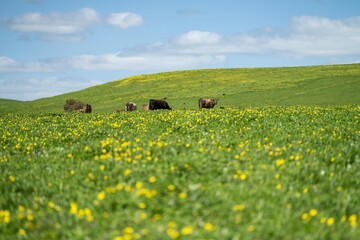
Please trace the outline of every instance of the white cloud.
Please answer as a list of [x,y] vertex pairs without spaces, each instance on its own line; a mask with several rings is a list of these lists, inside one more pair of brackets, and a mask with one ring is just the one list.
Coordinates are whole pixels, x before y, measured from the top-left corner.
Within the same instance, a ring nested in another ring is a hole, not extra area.
[[121,13],[112,13],[108,18],[108,23],[117,27],[124,29],[135,26],[139,26],[143,24],[143,19],[141,15],[135,13],[127,12],[123,12]]
[[[101,84],[101,82],[89,79],[74,77],[61,78],[53,76],[48,77],[39,78],[19,79],[0,79],[0,94],[1,98],[13,99],[26,101],[31,100],[58,95],[67,92],[77,91],[94,85]],[[19,94],[19,87],[21,87],[21,94]]]
[[[87,70],[91,71],[102,70],[168,70],[216,66],[225,63],[229,55],[260,55],[276,57],[283,56],[295,58],[322,57],[331,61],[331,59],[357,59],[360,55],[360,17],[338,20],[333,20],[326,18],[302,16],[293,18],[291,28],[285,33],[266,30],[258,34],[242,34],[227,36],[222,36],[218,33],[203,31],[191,31],[163,42],[154,43],[144,48],[135,48],[119,53],[113,53],[97,55],[88,54],[63,58],[50,59],[36,62],[22,63],[5,56],[0,57],[0,72],[40,72],[74,70]],[[94,19],[90,11],[88,15],[88,19]]]
[[113,54],[97,55],[86,55],[71,57],[67,62],[68,65],[75,69],[94,70],[159,70],[183,68],[192,68],[204,65],[219,63],[225,61],[225,57],[220,55],[215,56],[211,55],[190,55],[168,54],[157,54],[153,53],[149,54],[140,54],[130,55],[118,53]]
[[46,34],[69,34],[80,33],[84,31],[86,27],[94,24],[100,21],[100,17],[98,13],[94,10],[90,8],[84,8],[78,11],[70,13],[62,13],[58,12],[46,14],[35,12],[28,13],[10,18],[7,22],[7,25],[13,30],[21,32],[34,32]]
[[17,61],[11,58],[4,56],[0,56],[0,72],[47,72],[54,71],[57,67],[56,65],[52,65],[45,62],[40,63],[42,62],[22,63]]
[[114,13],[106,17],[100,16],[102,15],[92,8],[85,8],[72,12],[55,12],[49,13],[31,12],[5,19],[1,19],[0,25],[5,26],[12,30],[27,34],[21,39],[27,39],[30,37],[40,36],[39,40],[64,41],[78,41],[82,40],[85,32],[91,27],[97,24],[104,24],[102,23],[110,24],[123,29],[136,26],[143,24],[143,19],[141,15],[134,13],[127,12],[119,13]]
[[218,34],[213,32],[203,31],[191,31],[181,36],[180,36],[175,39],[175,43],[181,45],[197,45],[210,44],[214,44],[219,43],[220,39],[221,41],[221,36]]

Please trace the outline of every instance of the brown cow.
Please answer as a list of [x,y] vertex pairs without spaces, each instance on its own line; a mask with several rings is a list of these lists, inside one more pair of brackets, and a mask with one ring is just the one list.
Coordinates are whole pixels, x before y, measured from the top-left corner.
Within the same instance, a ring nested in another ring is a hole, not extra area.
[[125,111],[133,111],[137,109],[137,107],[135,103],[133,102],[127,102],[125,105]]
[[171,110],[171,109],[168,103],[164,100],[160,100],[150,99],[149,102],[149,110],[166,109]]
[[149,105],[147,104],[143,104],[143,105],[142,109],[145,110],[149,110]]
[[86,104],[81,108],[77,110],[80,112],[87,113],[91,113],[92,112],[92,108],[90,104]]
[[199,108],[214,108],[214,107],[218,102],[219,99],[210,99],[200,98],[198,101]]

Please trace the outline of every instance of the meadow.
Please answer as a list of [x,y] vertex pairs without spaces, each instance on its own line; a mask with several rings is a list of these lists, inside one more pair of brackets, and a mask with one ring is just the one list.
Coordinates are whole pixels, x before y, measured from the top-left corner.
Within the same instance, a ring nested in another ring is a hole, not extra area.
[[1,113],[0,118],[0,225],[1,239],[111,239],[116,240],[147,239],[357,239],[360,235],[359,221],[360,211],[360,105],[345,105],[341,106],[298,106],[254,107],[197,110],[149,111],[138,111],[123,113],[68,114],[64,113]]
[[10,112],[19,113],[40,113],[45,112],[62,113],[66,99],[77,99],[92,105],[93,113],[110,113],[116,109],[123,109],[126,102],[133,101],[141,108],[142,104],[148,103],[151,98],[160,99],[167,96],[169,105],[174,109],[198,109],[197,101],[200,97],[207,98],[216,98],[220,99],[218,106],[239,108],[250,107],[259,107],[271,105],[282,106],[305,105],[343,105],[360,104],[360,64],[344,64],[340,65],[332,65],[297,67],[257,68],[202,69],[138,75],[129,77],[81,90],[52,97],[23,102],[0,99],[0,113]]

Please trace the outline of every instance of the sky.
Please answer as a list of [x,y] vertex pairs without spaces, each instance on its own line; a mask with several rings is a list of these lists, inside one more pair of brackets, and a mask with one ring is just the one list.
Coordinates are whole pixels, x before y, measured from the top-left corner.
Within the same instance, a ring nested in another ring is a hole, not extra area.
[[360,0],[354,0],[61,0],[0,0],[0,98],[28,101],[75,91],[135,75],[191,69],[300,66],[352,63],[360,63]]

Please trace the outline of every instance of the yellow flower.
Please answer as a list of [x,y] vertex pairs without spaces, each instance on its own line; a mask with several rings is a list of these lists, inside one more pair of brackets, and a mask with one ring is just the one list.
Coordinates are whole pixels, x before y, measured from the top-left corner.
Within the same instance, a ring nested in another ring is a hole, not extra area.
[[146,204],[142,202],[138,204],[138,207],[141,209],[145,209],[146,208]]
[[240,176],[241,181],[242,180],[246,180],[247,177],[245,173],[241,173]]
[[313,217],[317,215],[317,210],[315,209],[311,209],[309,213],[311,217],[312,216]]
[[7,224],[10,222],[11,218],[10,211],[6,210],[0,210],[0,223],[3,222]]
[[131,227],[127,227],[123,229],[123,233],[126,235],[128,235],[134,233],[134,229]]
[[233,211],[242,211],[246,208],[244,204],[237,204],[233,206]]
[[131,169],[128,169],[128,168],[124,170],[124,176],[129,176],[127,175],[131,174]]
[[334,218],[330,217],[327,221],[328,222],[326,222],[328,226],[332,226],[334,223]]
[[191,226],[187,226],[185,227],[181,230],[181,233],[184,235],[190,235],[192,233],[193,229]]
[[214,225],[211,223],[206,223],[204,224],[204,228],[206,231],[210,231],[209,232],[214,230]]
[[151,183],[155,183],[157,180],[158,179],[154,176],[151,177],[147,180]]
[[175,185],[171,184],[167,186],[167,188],[170,192],[171,191],[175,190]]
[[78,210],[77,203],[73,202],[71,202],[70,205],[70,212],[72,215],[76,215]]
[[26,235],[26,231],[24,229],[20,228],[18,232],[18,234],[22,236]]
[[350,224],[352,227],[356,227],[357,225],[357,215],[355,214],[351,214],[353,215],[349,216],[348,220]]
[[11,182],[15,182],[15,177],[11,175],[12,176],[9,176],[10,183]]
[[276,160],[276,166],[278,167],[282,166],[285,162],[285,160],[283,159],[280,159]]
[[105,192],[101,191],[103,192],[98,193],[97,198],[97,199],[101,201],[105,199]]
[[176,239],[180,236],[179,232],[175,229],[171,228],[168,228],[166,232],[168,236],[172,239]]
[[184,192],[182,192],[179,194],[179,198],[183,199],[187,198],[187,194]]
[[308,220],[310,217],[309,213],[303,213],[301,217],[303,221],[304,220]]

